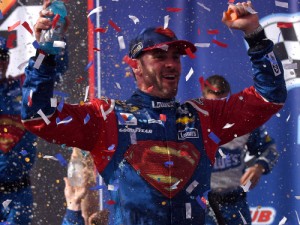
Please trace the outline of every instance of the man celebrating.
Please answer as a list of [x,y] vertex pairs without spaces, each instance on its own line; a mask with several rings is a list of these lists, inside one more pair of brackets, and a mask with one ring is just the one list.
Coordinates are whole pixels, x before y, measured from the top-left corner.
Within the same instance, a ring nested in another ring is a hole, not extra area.
[[[239,3],[228,8],[237,15],[237,19],[229,21],[224,14],[223,21],[228,27],[244,31],[250,47],[249,53],[253,65],[255,85],[231,97],[226,101],[215,101],[204,99],[191,100],[181,105],[175,101],[181,72],[180,56],[186,54],[188,48],[192,53],[197,50],[191,42],[178,39],[171,29],[155,28],[146,28],[131,41],[128,61],[132,68],[137,81],[137,89],[128,100],[96,99],[81,105],[71,105],[66,103],[58,110],[49,103],[53,95],[53,81],[55,65],[52,55],[39,51],[37,55],[44,53],[45,57],[39,69],[34,68],[36,57],[31,59],[26,70],[26,78],[23,88],[22,120],[26,128],[46,140],[77,147],[91,152],[98,170],[110,188],[111,198],[108,204],[114,204],[115,212],[112,212],[116,224],[205,224],[205,211],[204,198],[206,193],[210,188],[210,179],[211,169],[218,146],[251,131],[265,122],[281,108],[286,98],[286,89],[281,65],[272,52],[273,43],[266,38],[259,24],[257,15],[249,13],[245,8],[252,7],[250,3]],[[42,30],[51,27],[51,23],[48,19],[40,17],[35,27],[37,38]],[[55,123],[66,118],[72,118],[68,123],[60,124]],[[29,92],[33,93],[31,97],[31,107],[27,103]],[[276,65],[280,70],[275,73],[272,68]],[[229,129],[223,129],[227,124],[233,124]]]

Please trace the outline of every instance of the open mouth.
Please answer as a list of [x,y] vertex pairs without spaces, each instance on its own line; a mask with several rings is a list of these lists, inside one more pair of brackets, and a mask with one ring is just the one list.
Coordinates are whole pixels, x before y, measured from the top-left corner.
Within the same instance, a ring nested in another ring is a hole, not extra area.
[[176,76],[174,75],[164,75],[163,78],[169,80],[175,80]]

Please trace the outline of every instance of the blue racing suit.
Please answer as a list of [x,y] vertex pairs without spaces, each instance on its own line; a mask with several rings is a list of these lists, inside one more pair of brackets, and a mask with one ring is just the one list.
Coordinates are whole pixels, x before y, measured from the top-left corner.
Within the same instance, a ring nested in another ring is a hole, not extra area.
[[82,225],[86,224],[84,222],[84,218],[82,216],[82,212],[81,210],[77,211],[75,211],[67,209],[66,212],[66,213],[63,219],[62,225]]
[[[278,159],[278,153],[274,141],[267,133],[264,126],[263,126],[250,133],[237,138],[226,144],[221,146],[216,154],[216,160],[213,167],[211,179],[211,190],[209,194],[209,203],[210,207],[207,213],[206,224],[209,225],[223,224],[232,225],[238,225],[244,223],[240,215],[241,213],[246,222],[250,225],[251,223],[251,216],[245,193],[240,185],[240,179],[243,175],[247,166],[253,166],[255,163],[260,165],[265,169],[263,174],[267,174],[272,170]],[[246,153],[250,155],[247,158],[252,158],[246,164]]]
[[[33,202],[32,193],[30,186],[29,172],[34,162],[35,158],[36,150],[34,146],[35,136],[26,130],[21,122],[20,114],[21,108],[22,91],[21,90],[21,77],[11,79],[5,79],[0,82],[0,90],[1,94],[0,103],[0,180],[0,197],[1,207],[0,222],[8,222],[12,224],[29,224],[32,216],[32,206]],[[2,204],[5,200],[10,204],[6,207]]]
[[[253,130],[264,123],[281,108],[286,98],[286,90],[281,63],[275,59],[269,60],[272,54],[273,42],[267,41],[258,49],[249,52],[253,64],[255,87],[249,87],[225,100],[217,100],[195,99],[180,105],[175,99],[161,99],[137,90],[128,100],[124,101],[109,99],[95,99],[84,104],[74,105],[65,103],[58,108],[51,107],[50,100],[53,96],[53,87],[54,67],[51,56],[47,56],[47,60],[38,70],[33,67],[35,59],[31,59],[26,70],[26,78],[23,88],[22,120],[26,128],[45,139],[51,142],[73,146],[90,151],[94,159],[95,165],[107,184],[113,185],[110,200],[104,204],[113,205],[115,211],[111,213],[116,224],[130,225],[149,224],[179,225],[184,224],[205,224],[205,208],[201,199],[210,188],[210,175],[218,145],[224,144],[233,139],[235,135],[241,136]],[[31,107],[27,105],[28,94],[33,91]],[[235,124],[227,129],[222,129],[227,123]],[[278,69],[275,75],[274,66]],[[63,123],[59,121],[68,121]]]

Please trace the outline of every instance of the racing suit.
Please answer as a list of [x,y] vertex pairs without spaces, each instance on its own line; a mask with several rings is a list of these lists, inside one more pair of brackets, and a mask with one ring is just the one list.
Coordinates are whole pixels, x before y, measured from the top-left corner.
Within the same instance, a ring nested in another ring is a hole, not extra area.
[[63,219],[62,225],[82,225],[86,224],[84,222],[84,218],[82,216],[82,212],[81,210],[77,211],[75,211],[67,209],[66,212],[66,213]]
[[[35,59],[31,59],[26,70],[26,78],[23,89],[22,121],[27,129],[51,142],[73,146],[90,151],[94,159],[95,165],[107,184],[113,185],[111,192],[111,199],[105,203],[114,206],[115,211],[111,213],[114,217],[115,224],[131,225],[146,224],[177,224],[205,224],[205,213],[202,198],[210,188],[210,175],[218,145],[227,143],[236,135],[240,136],[248,133],[264,123],[281,108],[286,96],[286,90],[281,63],[275,59],[269,60],[272,53],[273,44],[270,40],[261,42],[262,47],[255,45],[249,53],[253,64],[255,87],[250,87],[232,96],[228,99],[215,101],[203,99],[195,99],[180,105],[175,99],[161,99],[147,94],[138,90],[126,101],[107,99],[95,99],[85,104],[75,105],[65,103],[58,109],[51,107],[50,100],[53,96],[53,71],[54,65],[51,55],[47,56],[45,61],[38,70],[33,67]],[[33,91],[31,108],[26,104],[30,91]],[[234,125],[227,129],[222,128],[228,123]],[[273,70],[275,66],[279,69],[276,74]],[[57,121],[69,121],[64,123],[57,123]]]
[[[246,197],[246,192],[244,192],[240,185],[240,179],[244,173],[247,166],[253,166],[253,164],[260,164],[264,169],[263,174],[268,174],[272,169],[276,163],[278,158],[278,153],[273,139],[267,134],[264,125],[250,133],[237,138],[226,144],[221,146],[216,154],[216,160],[212,169],[211,184],[211,190],[209,194],[209,203],[211,206],[208,211],[206,222],[207,225],[221,224],[236,225],[244,223],[240,214],[241,213],[248,225],[251,224],[251,217]],[[248,158],[253,157],[246,164],[245,160],[247,152],[250,156]],[[214,216],[215,212],[217,218],[221,217],[218,224]],[[211,210],[213,208],[215,210],[214,214]]]
[[[27,224],[31,221],[33,200],[30,185],[29,172],[33,165],[35,158],[36,150],[34,146],[35,136],[26,130],[21,122],[20,114],[22,93],[21,89],[22,77],[11,79],[5,79],[0,82],[0,90],[1,94],[0,103],[0,180],[0,200],[1,206],[0,222],[8,222],[12,224]],[[8,206],[1,204],[6,201]]]

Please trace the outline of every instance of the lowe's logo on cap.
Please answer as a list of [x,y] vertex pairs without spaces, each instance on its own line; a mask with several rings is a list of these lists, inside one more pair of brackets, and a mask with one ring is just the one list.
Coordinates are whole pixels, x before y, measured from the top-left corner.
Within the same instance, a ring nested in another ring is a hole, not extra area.
[[134,45],[131,50],[131,55],[133,59],[141,50],[142,52],[143,47],[143,43],[142,42],[138,42],[140,43]]

